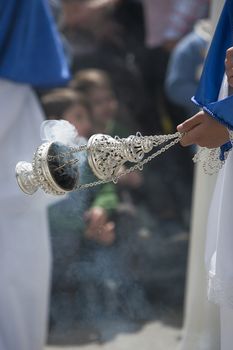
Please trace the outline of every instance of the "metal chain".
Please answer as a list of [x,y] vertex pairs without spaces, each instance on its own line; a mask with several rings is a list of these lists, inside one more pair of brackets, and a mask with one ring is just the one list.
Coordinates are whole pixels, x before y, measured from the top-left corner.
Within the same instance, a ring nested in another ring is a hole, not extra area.
[[[143,140],[147,140],[152,142],[153,146],[157,146],[172,139],[179,137],[181,138],[182,137],[179,131],[173,134],[164,135],[146,136],[142,136],[140,132],[137,132],[135,137],[141,138]],[[88,151],[90,149],[86,143],[85,145],[75,146],[69,146],[69,151],[65,152],[59,152],[59,154],[54,156],[48,156],[48,160],[53,160],[59,157],[65,157],[72,154],[84,151]],[[122,139],[117,136],[116,135],[114,139],[118,141],[122,141],[122,143],[127,143],[127,138],[122,138]],[[105,149],[112,148],[112,145],[105,145]]]
[[117,183],[118,179],[123,176],[128,174],[136,170],[142,170],[143,166],[149,162],[153,159],[166,151],[173,146],[179,142],[183,135],[178,132],[177,133],[169,135],[165,135],[171,138],[168,139],[172,139],[174,138],[176,139],[172,141],[154,153],[150,156],[149,156],[142,161],[127,169],[119,174],[114,178],[112,178],[104,180],[100,180],[90,183],[81,185],[77,185],[75,189],[80,190],[81,190],[93,187],[98,185],[107,183],[112,182]]

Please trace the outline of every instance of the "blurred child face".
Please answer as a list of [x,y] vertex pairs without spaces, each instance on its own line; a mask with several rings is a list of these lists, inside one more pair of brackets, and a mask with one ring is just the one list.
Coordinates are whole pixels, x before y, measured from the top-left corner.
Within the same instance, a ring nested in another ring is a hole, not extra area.
[[87,138],[91,135],[92,131],[92,127],[88,110],[83,106],[81,105],[75,105],[71,107],[64,113],[63,118],[73,124],[77,130],[79,135]]
[[94,123],[95,124],[99,126],[106,127],[109,121],[113,120],[116,116],[118,105],[117,101],[111,89],[105,88],[93,88],[88,95],[90,104],[92,109],[92,115]]

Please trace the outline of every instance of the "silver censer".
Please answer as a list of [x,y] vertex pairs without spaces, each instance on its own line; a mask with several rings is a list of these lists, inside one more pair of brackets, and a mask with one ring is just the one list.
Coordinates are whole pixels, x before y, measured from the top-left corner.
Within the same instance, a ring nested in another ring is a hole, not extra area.
[[[137,169],[142,170],[144,165],[180,141],[182,134],[178,132],[177,133],[168,135],[143,136],[139,133],[125,138],[113,137],[103,134],[96,134],[91,137],[86,145],[76,146],[68,146],[58,142],[46,142],[39,146],[34,154],[32,164],[21,160],[16,166],[16,176],[19,186],[24,193],[32,195],[40,187],[44,192],[56,195],[61,195],[76,190],[95,186],[104,183],[112,181],[117,182],[118,178]],[[98,180],[94,182],[83,184],[79,183],[79,159],[80,152],[86,152],[87,162]],[[125,162],[134,163],[131,167],[124,167]],[[150,152],[151,153],[146,159],[144,155]],[[155,147],[159,147],[154,153],[152,152]]]

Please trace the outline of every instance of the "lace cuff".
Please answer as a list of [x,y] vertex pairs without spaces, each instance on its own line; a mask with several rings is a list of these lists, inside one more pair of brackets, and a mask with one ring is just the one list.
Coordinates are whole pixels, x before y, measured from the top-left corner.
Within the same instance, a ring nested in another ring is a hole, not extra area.
[[229,135],[229,142],[220,147],[211,149],[203,147],[200,148],[193,158],[193,163],[201,162],[205,173],[211,175],[217,173],[223,166],[227,158],[229,153],[232,149],[233,141],[233,130],[228,129]]

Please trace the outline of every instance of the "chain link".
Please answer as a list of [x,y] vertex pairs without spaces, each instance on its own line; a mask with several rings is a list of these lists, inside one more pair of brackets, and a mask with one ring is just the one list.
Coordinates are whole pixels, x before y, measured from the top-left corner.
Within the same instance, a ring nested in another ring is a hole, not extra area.
[[[151,161],[152,160],[156,157],[165,152],[180,141],[183,135],[181,133],[177,132],[178,133],[168,135],[164,135],[164,138],[167,138],[166,141],[160,142],[162,143],[172,139],[175,139],[157,151],[143,160],[131,167],[123,171],[114,178],[112,178],[104,180],[99,180],[91,183],[85,184],[81,184],[77,185],[75,189],[80,190],[86,189],[103,184],[111,182],[117,183],[118,179],[123,176],[128,174],[136,170],[142,170],[144,165]],[[160,137],[160,141],[161,140],[161,136],[151,136],[152,139],[153,137],[153,141],[156,141],[156,137]]]
[[[147,136],[143,136],[138,132],[137,132],[135,137],[133,134],[133,137],[142,139],[142,141],[146,140],[151,141],[154,147],[159,145],[172,139],[182,137],[181,133],[177,132],[173,134],[163,135]],[[92,147],[90,148],[86,143],[85,145],[75,146],[69,146],[69,151],[65,152],[59,152],[59,154],[54,156],[48,156],[48,160],[53,160],[56,158],[61,157],[65,157],[72,154],[84,151],[92,150]],[[119,141],[120,141],[125,144],[126,143],[127,145],[127,138],[123,138],[121,139],[117,136],[115,136],[114,140]],[[103,146],[107,149],[110,148],[111,150],[112,146],[116,147],[115,143],[108,145]],[[96,148],[94,147],[93,147],[94,150]]]

